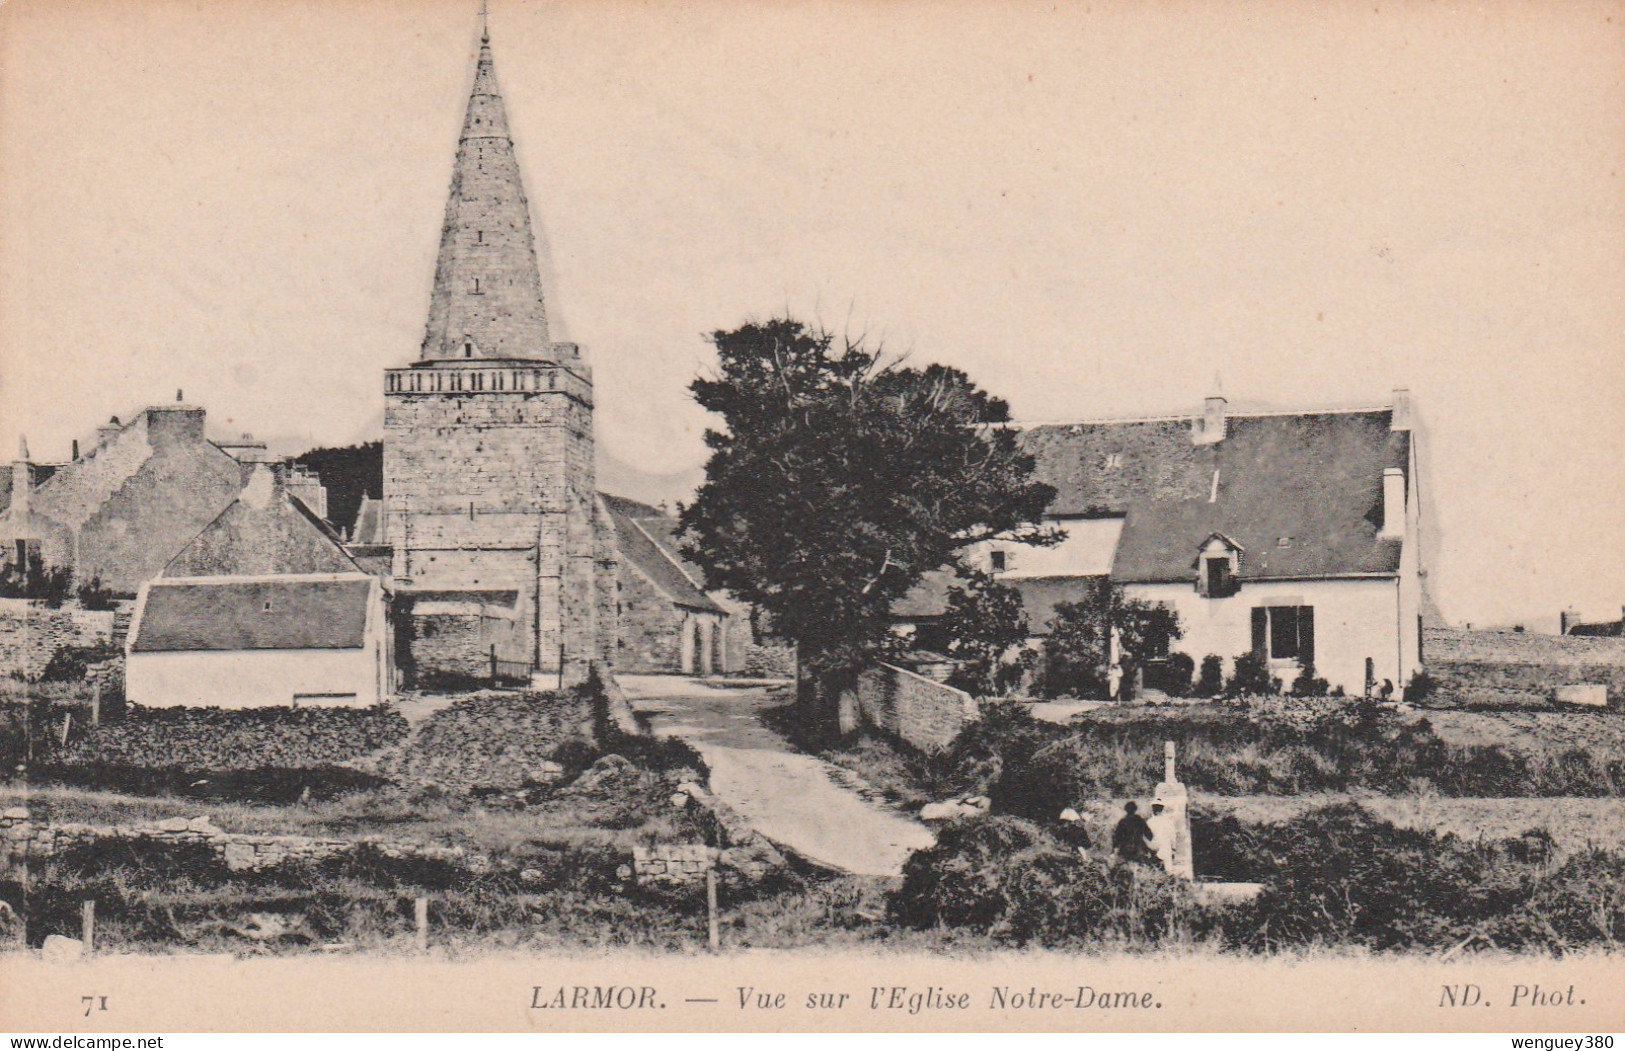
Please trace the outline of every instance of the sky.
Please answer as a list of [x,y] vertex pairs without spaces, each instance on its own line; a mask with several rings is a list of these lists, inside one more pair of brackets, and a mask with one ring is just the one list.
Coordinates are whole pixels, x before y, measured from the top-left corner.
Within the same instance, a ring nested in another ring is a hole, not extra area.
[[[493,0],[489,18],[496,64],[539,236],[554,337],[582,343],[594,368],[600,452],[653,475],[689,472],[703,463],[705,418],[685,389],[713,361],[706,333],[786,313],[914,357],[958,366],[1032,422],[1194,411],[1218,381],[1234,409],[1379,405],[1407,386],[1426,429],[1424,498],[1440,546],[1428,587],[1451,621],[1551,625],[1561,608],[1618,617],[1625,584],[1625,3],[959,2],[558,2]],[[383,369],[413,361],[422,337],[444,202],[479,34],[474,0],[11,0],[0,4],[0,457],[25,433],[35,459],[58,460],[106,419],[185,392],[221,438],[252,430],[290,451],[381,436]]]

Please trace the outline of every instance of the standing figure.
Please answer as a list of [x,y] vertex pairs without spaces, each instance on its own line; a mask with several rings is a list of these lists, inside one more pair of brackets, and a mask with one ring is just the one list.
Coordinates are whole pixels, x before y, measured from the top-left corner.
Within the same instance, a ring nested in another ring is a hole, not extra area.
[[1131,800],[1125,804],[1125,815],[1115,826],[1112,838],[1113,849],[1122,861],[1152,864],[1155,857],[1151,850],[1152,832],[1147,822],[1139,816],[1137,803]]

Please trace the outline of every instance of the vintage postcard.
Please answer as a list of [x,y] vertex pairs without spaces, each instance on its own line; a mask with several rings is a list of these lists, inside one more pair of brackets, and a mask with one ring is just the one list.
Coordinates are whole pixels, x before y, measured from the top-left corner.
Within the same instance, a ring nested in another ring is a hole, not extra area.
[[1425,3],[580,0],[5,0],[0,29],[0,1029],[29,1034],[344,1031],[1467,1031],[1570,1034],[1606,1049],[1625,1016],[1625,3]]

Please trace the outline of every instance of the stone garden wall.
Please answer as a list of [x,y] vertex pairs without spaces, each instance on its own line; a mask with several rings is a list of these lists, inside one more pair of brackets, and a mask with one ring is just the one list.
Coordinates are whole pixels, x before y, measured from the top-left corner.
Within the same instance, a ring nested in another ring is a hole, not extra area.
[[73,608],[48,608],[42,603],[21,599],[0,599],[0,676],[19,674],[30,680],[38,679],[58,649],[63,646],[86,647],[112,644],[114,615],[113,611],[92,611]]
[[1625,638],[1544,635],[1535,633],[1428,629],[1423,637],[1423,664],[1444,695],[1457,695],[1463,703],[1518,703],[1538,704],[1551,701],[1560,687],[1581,684],[1603,685],[1611,702],[1618,704],[1625,695]]
[[232,871],[258,870],[291,860],[318,861],[345,855],[366,842],[390,856],[423,858],[460,864],[473,873],[489,867],[488,859],[467,853],[463,848],[363,840],[336,840],[293,835],[258,835],[227,832],[214,826],[207,815],[193,818],[172,817],[149,825],[127,826],[100,826],[72,823],[34,823],[25,807],[12,807],[0,814],[0,840],[5,848],[0,855],[0,873],[20,865],[40,862],[60,852],[76,846],[122,840],[160,844],[205,844],[215,850]]
[[977,701],[965,692],[891,665],[879,663],[859,675],[856,693],[859,712],[864,721],[895,736],[921,750],[935,750],[947,747],[965,726],[979,717]]

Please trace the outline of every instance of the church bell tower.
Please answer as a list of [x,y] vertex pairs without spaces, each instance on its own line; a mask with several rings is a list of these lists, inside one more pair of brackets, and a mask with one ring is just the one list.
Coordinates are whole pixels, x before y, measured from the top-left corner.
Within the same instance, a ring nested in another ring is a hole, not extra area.
[[384,508],[395,586],[410,632],[410,661],[418,669],[480,674],[496,666],[530,670],[540,683],[581,681],[601,648],[598,617],[592,379],[577,345],[551,341],[529,210],[498,83],[483,13],[480,47],[452,174],[424,339],[416,362],[385,372]]

